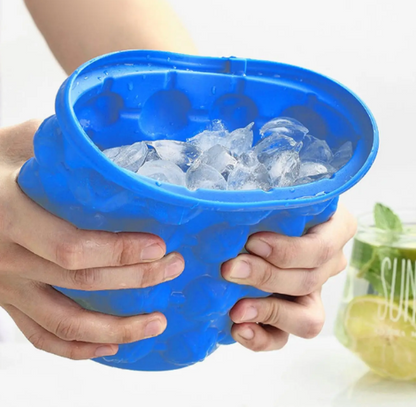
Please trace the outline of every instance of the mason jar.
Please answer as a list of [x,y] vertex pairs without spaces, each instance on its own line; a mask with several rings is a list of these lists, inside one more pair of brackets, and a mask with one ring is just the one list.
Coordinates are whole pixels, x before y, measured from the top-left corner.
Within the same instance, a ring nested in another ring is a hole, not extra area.
[[416,380],[416,211],[397,212],[403,224],[397,231],[376,227],[372,213],[363,216],[358,219],[358,230],[354,240],[345,288],[338,314],[335,329],[336,336],[341,343],[361,358],[373,371],[381,376],[401,380]]

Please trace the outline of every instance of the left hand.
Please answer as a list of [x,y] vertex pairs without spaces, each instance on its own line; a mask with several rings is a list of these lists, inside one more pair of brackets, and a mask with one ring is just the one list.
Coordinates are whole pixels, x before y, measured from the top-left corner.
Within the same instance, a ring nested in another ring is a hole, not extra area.
[[345,269],[347,261],[343,253],[343,247],[354,236],[356,229],[356,220],[343,206],[339,207],[333,217],[323,224],[312,227],[303,237],[290,237],[268,232],[256,233],[249,238],[246,247],[249,254],[242,254],[222,265],[222,274],[225,279],[238,284],[250,285],[275,295],[265,298],[240,300],[229,313],[233,322],[232,335],[237,342],[254,351],[264,351],[280,349],[285,345],[290,334],[306,338],[312,338],[319,334],[324,324],[325,316],[321,296],[322,285],[331,277]]

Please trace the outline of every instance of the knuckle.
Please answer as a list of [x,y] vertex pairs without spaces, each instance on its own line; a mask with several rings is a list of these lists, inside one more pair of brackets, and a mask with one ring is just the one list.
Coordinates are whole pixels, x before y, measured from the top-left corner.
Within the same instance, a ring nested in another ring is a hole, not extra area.
[[45,339],[44,335],[41,334],[43,333],[36,332],[30,335],[29,335],[27,339],[31,342],[34,347],[39,350],[46,350],[45,347]]
[[69,239],[64,241],[58,242],[56,246],[55,253],[56,263],[62,267],[69,270],[75,270],[82,267],[81,265],[83,257],[83,245],[81,241],[73,239]]
[[303,281],[301,286],[298,295],[306,295],[310,294],[320,287],[321,282],[319,277],[319,273],[315,269],[310,271],[305,272]]
[[322,317],[315,316],[308,318],[304,323],[302,337],[306,339],[310,339],[314,338],[321,332],[324,325],[324,318]]
[[137,335],[137,330],[133,329],[132,325],[128,324],[123,324],[120,329],[120,342],[123,343],[131,343],[137,340],[138,340]]
[[113,249],[113,256],[115,265],[125,265],[130,263],[132,256],[137,248],[132,240],[128,236],[127,234],[119,233],[121,234],[114,235],[114,239],[112,247]]
[[296,240],[292,238],[288,238],[287,242],[276,249],[276,262],[278,266],[284,268],[288,267],[292,265],[294,260],[299,252],[299,246]]
[[144,263],[139,265],[139,271],[136,275],[136,284],[138,288],[143,288],[151,286],[154,281],[156,281],[157,277],[157,265],[156,265],[152,263]]
[[274,270],[272,266],[268,264],[266,264],[262,269],[260,273],[258,273],[257,282],[257,286],[264,288],[264,289],[274,291],[273,286],[274,286],[275,274]]
[[60,338],[68,341],[72,341],[81,339],[80,330],[80,322],[75,318],[70,318],[58,321],[53,333]]
[[146,263],[140,264],[139,271],[136,276],[136,283],[138,288],[144,288],[155,285],[155,284],[160,283],[164,281],[162,270],[162,266],[160,262],[154,262],[152,263]]
[[72,360],[80,360],[83,358],[80,356],[79,349],[80,351],[79,346],[78,347],[75,343],[70,345],[64,355],[64,357],[65,357]]
[[[9,274],[11,270],[13,270],[14,266],[13,264],[16,260],[13,255],[8,253],[9,252],[6,247],[3,248],[7,250],[0,250],[0,275],[5,275]],[[0,285],[0,291],[1,289],[1,283]],[[1,246],[2,242],[0,242]]]
[[268,302],[266,307],[264,321],[261,321],[265,324],[274,326],[278,324],[280,319],[281,313],[281,305],[280,307],[278,301],[273,301],[273,300]]
[[347,265],[348,265],[348,261],[345,255],[346,254],[342,254],[340,260],[337,272],[341,272],[346,269]]
[[151,269],[152,268],[147,266],[140,267],[139,271],[135,276],[135,288],[145,288],[151,286],[152,286],[151,281],[151,277],[149,276]]
[[285,333],[281,338],[278,344],[278,345],[277,349],[281,349],[287,345],[289,339],[289,335]]
[[101,275],[98,270],[94,269],[80,269],[75,271],[70,270],[68,271],[72,284],[74,287],[83,291],[90,291],[96,288],[99,283],[101,279]]
[[316,266],[320,266],[326,263],[332,258],[333,258],[335,252],[335,248],[334,243],[330,240],[325,240],[318,234],[315,235],[316,242],[318,249],[318,253],[316,261]]
[[250,349],[255,352],[263,352],[267,350],[267,346],[266,342],[262,341],[255,341],[251,344],[250,345]]

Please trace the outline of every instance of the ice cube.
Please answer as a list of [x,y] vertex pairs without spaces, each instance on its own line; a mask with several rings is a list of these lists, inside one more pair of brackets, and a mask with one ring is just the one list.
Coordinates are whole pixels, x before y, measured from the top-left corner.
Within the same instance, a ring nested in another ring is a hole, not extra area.
[[287,150],[273,156],[269,161],[269,164],[267,168],[269,171],[272,187],[285,187],[293,185],[298,177],[301,163],[300,164],[299,152],[291,150]]
[[212,131],[219,132],[221,137],[223,137],[228,133],[223,122],[222,121],[218,119],[215,119],[211,121],[207,129]]
[[202,189],[225,190],[227,189],[227,183],[224,178],[219,171],[209,165],[202,163],[198,161],[187,171],[186,176],[186,182],[188,189],[193,190]]
[[267,192],[271,187],[269,174],[268,174],[267,170],[263,164],[259,164],[255,167],[250,167],[245,165],[239,162],[234,169],[230,174],[228,180],[228,189],[233,190],[252,190],[261,189]]
[[351,158],[353,154],[353,148],[352,144],[349,140],[348,142],[344,143],[335,153],[331,162],[331,165],[337,170],[341,169],[344,165],[346,165]]
[[232,133],[228,132],[220,121],[213,121],[207,130],[205,130],[193,137],[186,140],[187,142],[197,146],[203,151],[206,151],[216,145],[224,146],[231,154],[237,157],[250,149],[253,143],[253,133],[252,129],[254,122],[243,128],[236,129]]
[[201,154],[201,150],[197,146],[187,143],[178,141],[170,140],[158,140],[149,143],[156,151],[159,157],[163,160],[172,162],[178,166],[185,172],[189,167]]
[[160,160],[160,158],[155,149],[153,148],[149,148],[149,152],[148,153],[145,161],[147,162],[150,161]]
[[226,133],[223,131],[219,131],[205,130],[191,138],[188,138],[186,141],[192,145],[196,146],[202,151],[206,151],[216,145],[225,145],[224,137]]
[[336,169],[329,164],[318,163],[313,161],[305,161],[301,163],[299,173],[299,178],[310,177],[315,177],[318,175],[326,175],[330,177],[335,173]]
[[238,162],[248,167],[254,167],[259,165],[260,163],[257,158],[257,157],[256,153],[254,149],[252,149],[247,152],[248,153],[243,153],[239,158]]
[[[138,142],[131,145],[119,147],[111,148],[113,149],[104,150],[103,153],[116,164],[121,167],[128,170],[135,172],[140,168],[145,160],[148,153],[148,148],[145,142]],[[118,150],[118,155],[117,152],[117,148]]]
[[320,175],[324,175],[328,174],[330,177],[335,171],[335,169],[330,165],[312,161],[304,161],[306,162],[302,162],[300,167],[299,174],[299,178],[310,177],[314,177]]
[[303,143],[303,147],[300,152],[300,156],[302,161],[314,161],[324,163],[330,163],[333,157],[332,151],[325,140],[321,140],[309,134],[304,137]]
[[293,138],[296,142],[302,141],[304,137],[308,132],[309,130],[298,121],[292,118],[282,117],[278,117],[267,122],[260,130],[261,139],[262,138],[269,136],[272,134],[282,134],[289,137]]
[[153,160],[145,163],[137,172],[138,175],[145,176],[153,179],[157,181],[167,183],[174,184],[182,186],[186,186],[185,173],[177,165],[170,161],[162,160]]
[[306,184],[309,183],[321,180],[321,179],[330,178],[337,170],[329,164],[320,163],[316,162],[310,162],[306,161],[301,163],[300,171],[299,172],[299,176],[294,185]]
[[107,158],[113,161],[120,152],[120,151],[122,147],[116,147],[108,149],[107,149],[103,151],[103,154],[106,155]]
[[263,163],[268,167],[268,161],[274,157],[285,151],[298,151],[301,147],[303,143],[297,143],[293,138],[280,134],[275,133],[269,136],[260,140],[254,148],[254,152],[259,162]]
[[313,177],[308,177],[298,178],[294,183],[292,186],[302,185],[311,183],[322,179],[329,178],[326,173],[322,175],[320,175]]
[[298,178],[293,185],[302,185],[307,184],[321,180],[330,178],[331,175],[328,173],[324,174],[320,174],[315,176],[308,177]]
[[237,157],[249,151],[253,144],[253,133],[252,129],[254,125],[254,121],[244,128],[240,128],[233,131],[225,136],[224,141],[225,142],[224,146],[229,150],[231,154]]
[[216,169],[226,180],[230,172],[235,166],[237,162],[235,158],[231,156],[223,146],[219,145],[215,145],[208,150],[203,153],[200,158],[201,163],[206,164]]

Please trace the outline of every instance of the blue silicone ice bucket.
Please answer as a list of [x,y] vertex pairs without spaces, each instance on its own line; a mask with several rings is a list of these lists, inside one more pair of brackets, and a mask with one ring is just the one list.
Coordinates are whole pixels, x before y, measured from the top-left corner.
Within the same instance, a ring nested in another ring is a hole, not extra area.
[[[99,363],[134,370],[168,370],[187,366],[202,360],[220,345],[233,343],[228,312],[240,298],[267,295],[255,289],[226,282],[220,275],[220,267],[223,262],[236,256],[242,251],[249,235],[258,231],[273,231],[292,236],[300,236],[310,227],[327,220],[335,211],[339,195],[357,183],[369,169],[375,158],[378,146],[378,132],[372,115],[360,99],[342,85],[311,71],[279,63],[233,58],[210,58],[151,51],[126,51],[108,55],[89,61],[74,72],[62,85],[56,98],[56,114],[43,122],[34,139],[35,156],[23,166],[18,181],[23,191],[45,209],[83,229],[150,232],[160,236],[166,241],[168,252],[177,251],[185,257],[186,269],[178,279],[151,288],[88,292],[58,289],[87,309],[123,316],[159,311],[167,315],[168,327],[161,336],[122,346],[116,356],[97,359]],[[191,191],[175,185],[161,185],[150,179],[144,179],[116,166],[103,155],[99,150],[143,140],[166,139],[183,140],[203,130],[211,119],[221,119],[230,130],[255,122],[255,142],[259,137],[258,129],[267,121],[277,116],[288,116],[299,120],[317,137],[325,139],[333,149],[350,139],[354,146],[354,155],[350,162],[331,178],[300,186],[265,191]]]

